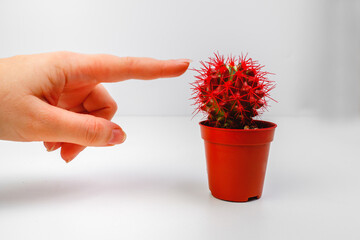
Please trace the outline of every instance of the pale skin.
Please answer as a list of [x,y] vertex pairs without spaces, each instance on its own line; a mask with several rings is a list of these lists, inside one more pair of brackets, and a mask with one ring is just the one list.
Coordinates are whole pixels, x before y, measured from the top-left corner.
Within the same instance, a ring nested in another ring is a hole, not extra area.
[[4,140],[28,142],[33,141],[43,141],[47,150],[52,151],[61,148],[61,157],[67,162],[72,160],[88,146],[111,146],[123,143],[127,136],[120,126],[110,121],[117,110],[117,104],[101,83],[106,82],[118,82],[130,79],[140,79],[145,80],[174,77],[181,75],[187,70],[190,60],[186,59],[170,60],[159,60],[148,58],[120,57],[102,54],[90,55],[67,52],[56,52],[32,55],[24,55],[0,59],[0,139]]

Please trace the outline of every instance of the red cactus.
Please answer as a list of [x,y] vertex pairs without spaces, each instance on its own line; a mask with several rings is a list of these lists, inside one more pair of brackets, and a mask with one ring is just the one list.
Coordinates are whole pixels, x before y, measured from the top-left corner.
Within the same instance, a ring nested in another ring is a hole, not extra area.
[[196,106],[195,114],[202,112],[207,115],[207,119],[206,124],[213,127],[237,129],[258,128],[252,119],[263,112],[268,105],[268,100],[272,99],[268,94],[275,86],[274,82],[267,79],[268,72],[261,71],[264,66],[258,64],[258,62],[242,55],[237,59],[230,57],[226,58],[219,54],[215,54],[215,57],[210,57],[208,62],[201,62],[202,66],[201,70],[196,70],[199,74],[196,81],[192,83],[193,97]]

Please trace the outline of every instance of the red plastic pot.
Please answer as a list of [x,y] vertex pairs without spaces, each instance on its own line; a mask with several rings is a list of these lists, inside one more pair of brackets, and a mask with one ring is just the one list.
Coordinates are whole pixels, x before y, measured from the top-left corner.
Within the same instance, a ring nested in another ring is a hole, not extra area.
[[207,167],[209,187],[212,194],[216,198],[229,201],[242,202],[260,198],[262,194],[265,175],[270,145],[271,141],[273,140],[275,129],[277,125],[273,123],[264,121],[255,121],[260,129],[250,129],[246,130],[240,129],[227,129],[211,127],[204,125],[204,121],[199,123],[201,128],[201,135],[205,143],[205,150],[207,162]]

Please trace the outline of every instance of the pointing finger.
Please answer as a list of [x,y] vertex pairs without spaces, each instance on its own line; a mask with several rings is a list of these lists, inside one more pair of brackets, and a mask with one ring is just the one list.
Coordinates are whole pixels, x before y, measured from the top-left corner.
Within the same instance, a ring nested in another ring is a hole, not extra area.
[[85,80],[89,83],[110,82],[116,82],[128,79],[139,79],[146,80],[160,78],[174,77],[179,76],[187,70],[191,60],[187,59],[169,60],[159,60],[151,58],[127,57],[120,57],[104,54],[94,54],[92,55],[67,52],[61,52],[57,53],[54,53],[58,65],[62,66],[68,82]]

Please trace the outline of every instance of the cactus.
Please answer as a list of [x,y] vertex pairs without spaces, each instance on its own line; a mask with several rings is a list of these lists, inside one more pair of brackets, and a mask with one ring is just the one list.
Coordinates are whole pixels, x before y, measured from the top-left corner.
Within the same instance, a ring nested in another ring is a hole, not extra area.
[[201,62],[202,68],[198,70],[194,69],[200,74],[196,76],[196,80],[192,85],[194,105],[196,106],[195,113],[203,112],[207,117],[205,124],[212,127],[235,129],[250,129],[259,128],[262,126],[257,126],[253,119],[267,109],[269,99],[273,100],[268,94],[275,86],[274,82],[267,79],[269,73],[262,71],[263,66],[258,64],[258,62],[242,55],[236,59],[235,57],[225,57],[215,52],[215,57],[210,57],[208,62]]

